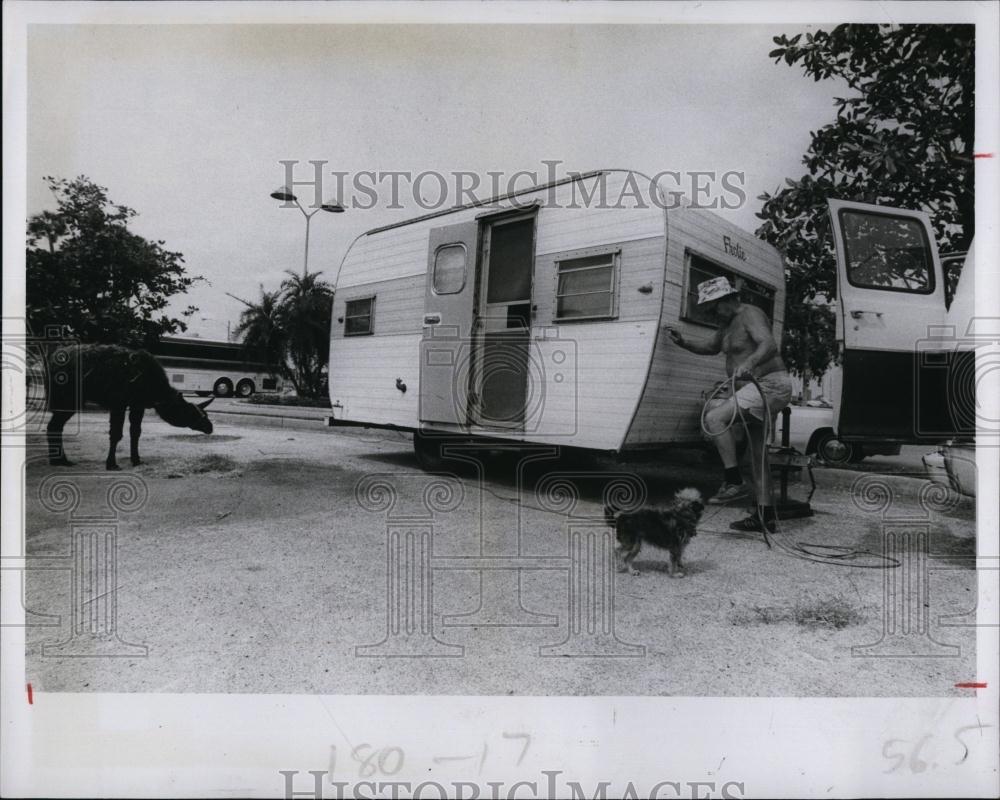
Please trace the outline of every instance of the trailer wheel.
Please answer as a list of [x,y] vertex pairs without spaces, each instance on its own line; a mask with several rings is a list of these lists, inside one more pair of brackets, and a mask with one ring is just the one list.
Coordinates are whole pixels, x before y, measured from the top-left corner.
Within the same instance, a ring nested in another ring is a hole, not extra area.
[[832,431],[826,431],[818,437],[815,448],[818,457],[826,464],[832,466],[842,466],[849,463],[855,462],[856,454],[856,448],[851,443],[840,441]]
[[413,447],[418,463],[422,469],[428,472],[435,472],[442,471],[445,466],[445,459],[442,455],[442,447],[449,440],[439,436],[429,436],[416,430],[413,435]]
[[246,398],[252,396],[255,392],[255,386],[252,380],[248,379],[241,379],[236,386],[236,392],[239,397]]
[[224,398],[232,396],[233,392],[233,383],[227,378],[219,378],[214,385],[213,392],[215,396]]

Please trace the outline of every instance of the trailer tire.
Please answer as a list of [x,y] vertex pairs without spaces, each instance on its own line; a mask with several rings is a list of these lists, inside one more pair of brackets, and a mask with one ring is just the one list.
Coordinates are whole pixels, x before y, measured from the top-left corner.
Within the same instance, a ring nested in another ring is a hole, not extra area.
[[822,462],[830,466],[841,466],[851,463],[855,463],[856,454],[859,448],[850,443],[839,440],[832,430],[827,430],[817,437],[815,448],[816,455]]
[[241,379],[236,386],[236,394],[242,398],[247,398],[251,396],[255,393],[255,386],[252,380],[248,379]]
[[213,394],[217,397],[224,398],[232,396],[233,392],[233,383],[227,378],[220,378],[215,383],[213,389]]

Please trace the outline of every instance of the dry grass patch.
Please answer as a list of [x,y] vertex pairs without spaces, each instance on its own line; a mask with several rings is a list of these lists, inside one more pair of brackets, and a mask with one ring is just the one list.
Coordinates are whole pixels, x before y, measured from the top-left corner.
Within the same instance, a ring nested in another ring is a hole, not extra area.
[[817,599],[800,600],[791,605],[773,606],[763,606],[755,605],[745,609],[739,609],[730,616],[731,624],[739,626],[791,623],[810,629],[824,628],[839,630],[854,625],[862,624],[866,619],[860,606],[852,603],[842,595],[832,597]]

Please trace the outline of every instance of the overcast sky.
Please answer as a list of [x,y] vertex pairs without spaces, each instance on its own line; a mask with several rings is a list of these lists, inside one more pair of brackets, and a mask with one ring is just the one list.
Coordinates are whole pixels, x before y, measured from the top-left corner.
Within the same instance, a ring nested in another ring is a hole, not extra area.
[[[833,97],[845,89],[832,81],[817,83],[767,58],[772,36],[808,27],[750,26],[141,26],[116,26],[32,26],[28,41],[28,213],[54,206],[41,176],[86,176],[108,188],[112,200],[140,211],[133,229],[184,254],[190,272],[207,278],[174,306],[199,305],[190,329],[206,337],[225,336],[227,319],[235,322],[242,306],[224,293],[255,298],[259,284],[276,288],[285,269],[301,270],[305,222],[297,210],[281,208],[268,194],[285,181],[280,160],[327,160],[331,171],[394,170],[544,171],[543,160],[560,159],[570,171],[623,166],[651,173],[667,170],[744,171],[749,205],[724,214],[752,231],[760,204],[755,197],[800,174],[810,132],[834,118]],[[310,265],[332,279],[344,252],[356,234],[375,226],[424,212],[407,198],[404,209],[386,209],[387,199],[374,208],[313,218]],[[304,162],[299,178],[312,177]]]

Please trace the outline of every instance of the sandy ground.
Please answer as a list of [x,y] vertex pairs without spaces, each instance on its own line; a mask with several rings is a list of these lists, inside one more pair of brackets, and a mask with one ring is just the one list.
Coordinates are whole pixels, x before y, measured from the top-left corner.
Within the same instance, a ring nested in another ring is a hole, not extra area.
[[[37,691],[290,693],[815,696],[963,696],[955,682],[975,680],[974,628],[944,624],[975,608],[975,511],[971,501],[949,498],[946,511],[930,510],[917,482],[898,478],[891,507],[879,511],[876,491],[864,503],[851,498],[852,473],[818,469],[813,518],[785,522],[774,549],[727,530],[742,509],[709,507],[688,552],[686,578],[669,578],[664,553],[647,547],[638,558],[639,576],[617,575],[606,605],[574,617],[580,598],[600,597],[598,585],[571,581],[569,543],[579,530],[585,542],[601,542],[597,518],[608,481],[640,479],[654,504],[689,484],[711,493],[719,483],[716,469],[691,454],[679,453],[668,462],[615,465],[595,459],[537,457],[518,490],[518,459],[494,453],[482,475],[469,465],[450,478],[425,474],[417,467],[407,434],[309,431],[217,424],[213,437],[174,429],[147,417],[142,443],[145,464],[132,469],[122,448],[123,477],[139,478],[148,495],[140,509],[118,515],[116,572],[97,577],[118,607],[111,637],[90,634],[92,603],[84,602],[84,627],[73,635],[70,610],[84,583],[73,584],[70,510],[50,511],[38,499],[53,490],[50,475],[64,475],[81,491],[76,530],[107,532],[116,526],[96,521],[114,475],[103,472],[106,416],[87,412],[67,450],[76,468],[49,468],[40,442],[32,443],[26,475],[26,608],[51,625],[28,627],[28,677]],[[387,570],[387,536],[396,531],[415,548],[400,568],[401,603],[420,609],[419,593],[407,595],[406,563],[420,564],[421,542],[427,542],[433,593],[431,617],[416,613],[413,634],[387,638],[394,573]],[[901,542],[900,568],[879,569],[886,522],[907,517],[892,529],[914,535]],[[454,568],[482,555],[498,569]],[[96,567],[84,559],[76,566],[85,579]],[[898,592],[896,603],[884,599],[887,588]],[[797,544],[821,560],[806,560]],[[362,647],[384,642],[373,654]]]

